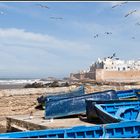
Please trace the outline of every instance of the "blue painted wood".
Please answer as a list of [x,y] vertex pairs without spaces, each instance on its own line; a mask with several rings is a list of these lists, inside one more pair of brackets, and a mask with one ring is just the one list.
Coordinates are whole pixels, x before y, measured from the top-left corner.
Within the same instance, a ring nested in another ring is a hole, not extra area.
[[109,125],[105,125],[105,128],[106,132],[104,137],[113,138],[138,138],[140,135],[140,128],[139,126],[140,122],[138,121],[123,121],[125,122],[116,123],[112,123]]
[[107,91],[99,92],[87,94],[73,97],[61,99],[53,101],[54,100],[46,101],[45,110],[45,117],[46,119],[62,117],[66,116],[79,114],[81,113],[85,113],[86,111],[85,99],[94,98],[92,99],[99,100],[107,100],[118,99],[118,98],[115,91],[113,90],[109,90]]
[[117,95],[119,98],[119,99],[130,98],[135,98],[133,97],[139,98],[139,94],[138,93],[140,90],[140,89],[132,89],[128,90],[122,90],[116,91]]
[[140,100],[116,100],[112,101],[114,100],[106,101],[96,101],[92,99],[88,99],[87,101],[86,99],[86,114],[89,121],[92,121],[98,118],[99,118],[97,114],[95,109],[95,105],[97,104],[101,105],[101,106],[106,112],[112,114],[110,115],[115,115],[115,114],[119,108],[124,107],[129,107],[127,108],[133,107],[140,108]]
[[102,122],[103,123],[113,123],[123,121],[134,120],[138,120],[139,122],[138,118],[139,119],[138,117],[140,108],[136,107],[132,107],[128,106],[118,108],[118,110],[114,113],[116,114],[113,114],[109,113],[102,108],[100,104],[95,104],[95,107],[96,113]]
[[[57,95],[41,96],[37,98],[38,103],[44,105],[45,101],[54,100],[58,100],[60,99],[72,97],[82,95],[85,93],[84,86],[81,86],[77,89],[76,89],[73,91],[65,93],[58,93]],[[131,98],[133,97],[140,98],[140,94],[136,94],[139,92],[140,92],[140,89],[132,89],[130,90],[124,90],[116,91],[117,95],[119,99]]]
[[8,133],[0,134],[0,138],[98,138],[103,135],[102,128],[101,126],[88,127],[84,126],[76,126],[78,127],[66,128],[53,129],[45,130],[28,131],[24,132],[18,132]]
[[63,128],[55,129],[41,130],[18,132],[8,133],[4,133],[0,134],[0,139],[9,138],[139,138],[140,136],[140,122],[138,121],[124,121],[126,122],[115,123],[103,125],[87,126],[78,126],[70,128]]
[[138,99],[140,99],[140,89],[135,89]]
[[80,86],[79,88],[74,90],[70,92],[64,93],[59,93],[55,95],[43,96],[38,97],[37,99],[38,103],[44,103],[46,101],[52,100],[56,100],[65,98],[77,96],[85,94],[84,86]]

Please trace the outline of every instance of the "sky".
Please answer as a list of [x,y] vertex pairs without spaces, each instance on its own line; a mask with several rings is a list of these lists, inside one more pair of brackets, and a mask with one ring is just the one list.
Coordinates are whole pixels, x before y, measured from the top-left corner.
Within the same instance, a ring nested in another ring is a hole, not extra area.
[[[102,58],[110,56],[114,53],[121,59],[127,60],[132,59],[136,60],[139,59],[140,45],[140,2],[129,2],[113,8],[111,7],[115,5],[120,5],[121,2],[115,1],[101,2],[45,2],[0,2],[0,78],[44,78],[52,76],[60,78],[65,77],[69,77],[70,73],[74,73],[83,70],[87,70],[91,64],[95,62],[98,58]],[[126,14],[137,9],[137,11],[125,17]],[[111,34],[107,34],[104,32],[111,32]],[[94,37],[97,35],[98,33],[98,37]],[[45,8],[46,6],[50,8]]]

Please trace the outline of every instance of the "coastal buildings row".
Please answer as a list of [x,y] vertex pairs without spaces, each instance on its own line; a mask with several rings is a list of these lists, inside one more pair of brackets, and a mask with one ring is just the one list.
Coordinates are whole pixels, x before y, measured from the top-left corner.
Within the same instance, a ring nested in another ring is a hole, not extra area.
[[115,57],[115,55],[113,55],[113,56],[101,59],[99,57],[96,62],[95,62],[90,66],[88,71],[81,71],[77,73],[71,73],[70,75],[70,79],[73,80],[93,79],[99,81],[133,81],[140,81],[140,60],[130,60],[126,61],[124,60],[120,60],[120,59]]

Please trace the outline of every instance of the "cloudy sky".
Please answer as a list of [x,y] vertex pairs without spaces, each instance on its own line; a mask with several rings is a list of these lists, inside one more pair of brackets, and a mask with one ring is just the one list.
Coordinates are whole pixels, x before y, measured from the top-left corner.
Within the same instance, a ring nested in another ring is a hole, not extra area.
[[[39,78],[51,76],[60,77],[68,76],[72,72],[77,72],[83,69],[88,69],[89,65],[99,58],[110,56],[114,53],[121,59],[136,59],[140,58],[139,54],[140,50],[140,2],[129,2],[121,5],[120,2],[0,2],[0,78],[15,77],[19,77],[30,78],[37,77]],[[137,11],[125,17],[126,14],[137,9]],[[105,32],[110,32],[113,34],[105,34]],[[111,7],[115,5],[120,5],[113,8]],[[50,8],[45,8],[44,6],[48,6]],[[98,34],[97,38],[93,37]]]

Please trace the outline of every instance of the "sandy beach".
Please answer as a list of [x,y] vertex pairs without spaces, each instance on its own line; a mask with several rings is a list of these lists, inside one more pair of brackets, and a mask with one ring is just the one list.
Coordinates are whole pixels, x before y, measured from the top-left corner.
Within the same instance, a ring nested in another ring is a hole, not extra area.
[[70,91],[75,88],[75,86],[72,86],[68,87],[64,87],[58,88],[60,87],[52,88],[20,88],[0,89],[0,111],[1,109],[0,116],[0,133],[5,132],[6,122],[6,116],[19,115],[24,114],[28,114],[32,111],[34,112],[38,111],[34,108],[38,105],[37,99],[38,97],[44,94],[47,95],[54,94],[58,92],[66,92]]
[[[38,111],[38,110],[34,108],[38,105],[37,98],[42,95],[53,95],[59,92],[67,92],[72,90],[76,88],[78,86],[74,85],[73,86],[65,87],[46,88],[13,88],[5,89],[5,87],[0,89],[0,128],[0,133],[5,132],[6,130],[6,117],[8,116],[17,115],[21,115],[30,114],[31,110],[34,113]],[[128,86],[115,86],[107,85],[97,86],[86,85],[85,87],[85,91],[87,94],[89,93],[101,91],[113,89],[116,90],[130,89],[135,88],[140,88],[140,86],[138,85],[132,86],[126,85]]]

